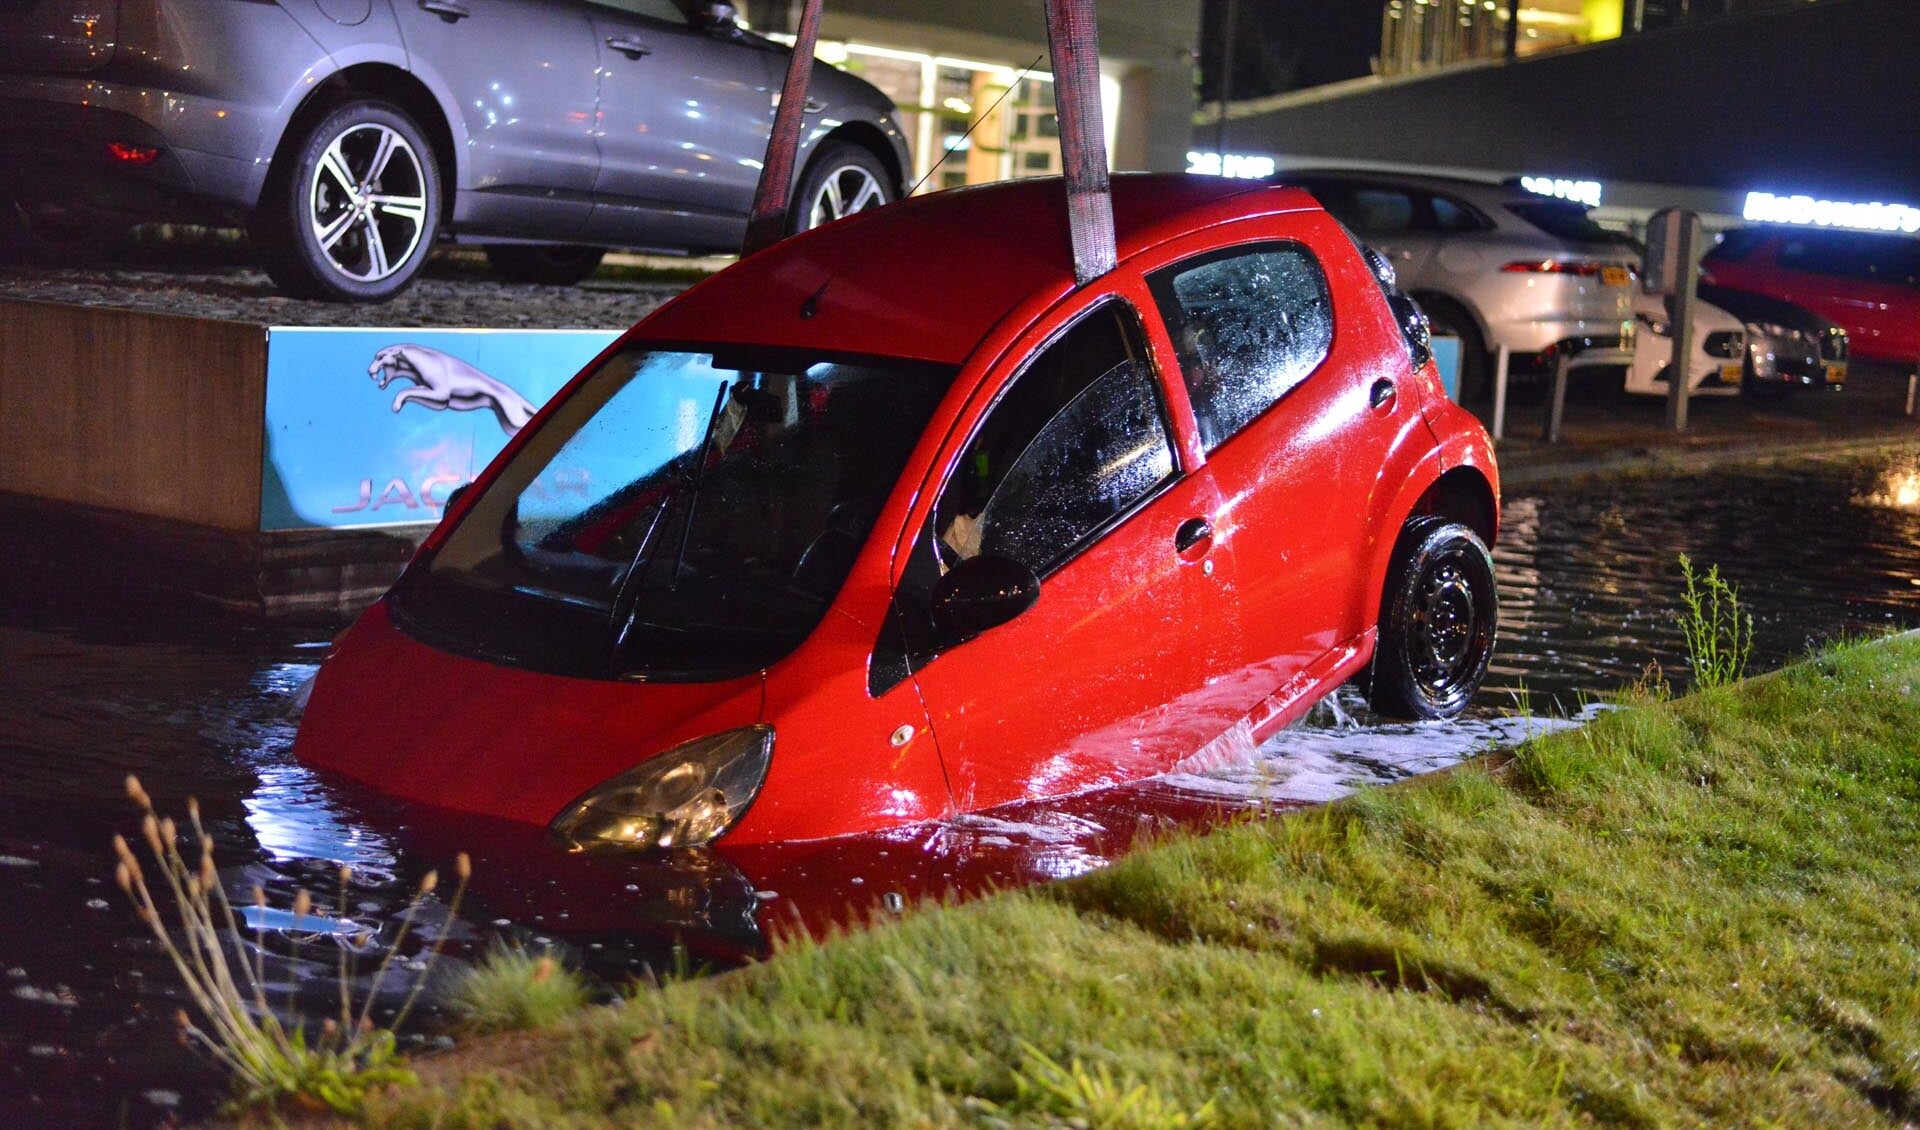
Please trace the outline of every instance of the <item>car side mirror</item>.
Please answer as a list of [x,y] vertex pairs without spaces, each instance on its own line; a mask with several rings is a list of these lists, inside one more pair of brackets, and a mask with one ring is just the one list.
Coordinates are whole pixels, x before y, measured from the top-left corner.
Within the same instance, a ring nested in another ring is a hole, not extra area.
[[1040,591],[1040,579],[1030,567],[1009,558],[982,554],[963,561],[951,569],[935,583],[931,595],[931,611],[936,627],[961,639],[967,639],[1013,619],[1037,602]]

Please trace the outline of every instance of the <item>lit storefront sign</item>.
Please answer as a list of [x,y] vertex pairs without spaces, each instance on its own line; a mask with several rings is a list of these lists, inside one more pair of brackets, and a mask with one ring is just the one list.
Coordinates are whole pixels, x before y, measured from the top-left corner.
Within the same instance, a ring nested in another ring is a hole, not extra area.
[[1230,153],[1224,154],[1212,151],[1188,151],[1188,173],[1223,176],[1240,179],[1262,179],[1273,176],[1277,167],[1275,159],[1269,156]]
[[1601,205],[1603,186],[1599,181],[1537,176],[1520,176],[1519,181],[1524,189],[1533,193],[1565,199],[1597,207]]
[[1822,200],[1804,194],[1784,195],[1754,191],[1746,195],[1743,216],[1748,221],[1845,228],[1855,230],[1912,233],[1920,232],[1920,209],[1905,204],[1876,202],[1862,203]]

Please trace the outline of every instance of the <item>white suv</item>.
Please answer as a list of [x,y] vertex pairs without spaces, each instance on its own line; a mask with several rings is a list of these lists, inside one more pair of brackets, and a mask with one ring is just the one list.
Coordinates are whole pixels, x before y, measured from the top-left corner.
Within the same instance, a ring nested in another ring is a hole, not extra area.
[[1426,310],[1436,335],[1458,336],[1462,342],[1462,399],[1481,394],[1487,387],[1492,352],[1504,345],[1515,355],[1516,372],[1539,355],[1596,348],[1631,350],[1639,251],[1628,237],[1599,227],[1581,205],[1498,184],[1445,177],[1317,169],[1280,173],[1276,179],[1307,188],[1361,240],[1388,255],[1402,286]]

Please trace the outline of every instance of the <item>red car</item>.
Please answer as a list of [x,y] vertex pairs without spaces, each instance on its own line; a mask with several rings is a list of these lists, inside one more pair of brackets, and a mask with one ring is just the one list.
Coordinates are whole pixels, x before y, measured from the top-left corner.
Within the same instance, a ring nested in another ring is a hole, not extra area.
[[1845,327],[1853,357],[1912,363],[1920,359],[1920,240],[1911,236],[1793,227],[1749,227],[1730,230],[1702,260],[1703,283],[1765,295],[1800,305]]
[[1157,174],[1114,178],[1119,267],[1084,287],[1074,284],[1060,182],[1026,181],[917,197],[791,238],[716,275],[643,320],[569,384],[455,503],[392,591],[345,634],[319,672],[294,750],[300,759],[410,800],[548,826],[573,847],[741,844],[835,836],[1105,786],[1250,746],[1356,675],[1382,712],[1425,719],[1459,712],[1480,684],[1494,637],[1497,474],[1487,435],[1443,394],[1419,316],[1390,273],[1299,189]]

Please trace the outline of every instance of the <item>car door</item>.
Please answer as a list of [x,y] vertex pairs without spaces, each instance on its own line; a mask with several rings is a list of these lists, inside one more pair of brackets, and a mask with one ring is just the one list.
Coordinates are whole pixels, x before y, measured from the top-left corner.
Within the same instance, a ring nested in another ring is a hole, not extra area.
[[1168,264],[1148,273],[1152,293],[1173,340],[1207,460],[1223,497],[1218,532],[1234,546],[1250,665],[1268,672],[1268,687],[1290,701],[1299,699],[1356,657],[1361,635],[1374,622],[1380,597],[1367,580],[1381,540],[1398,532],[1374,528],[1383,493],[1404,481],[1414,459],[1430,445],[1408,356],[1359,252],[1335,225],[1322,219],[1300,238],[1264,234],[1223,250],[1216,235],[1167,250]]
[[599,115],[595,130],[601,159],[590,231],[594,238],[617,243],[659,242],[671,246],[736,247],[743,237],[771,127],[773,95],[784,75],[785,56],[732,29],[690,27],[671,0],[600,0],[587,6],[600,59]]
[[1920,288],[1920,244],[1904,238],[1836,232],[1805,232],[1786,237],[1777,256],[1782,282],[1778,296],[1807,306],[1855,330],[1854,350],[1868,356],[1912,358],[1919,335],[1912,324],[1917,304],[1915,288]]
[[459,118],[455,141],[467,160],[457,187],[458,218],[495,234],[568,239],[584,227],[600,162],[590,127],[596,100],[595,56],[589,23],[577,0],[395,0],[393,7],[413,70],[446,94]]
[[[973,406],[934,466],[943,467],[896,576],[895,643],[921,695],[959,809],[969,810],[1089,788],[1161,771],[1231,729],[1246,707],[1218,690],[1244,654],[1229,552],[1210,534],[1219,499],[1210,476],[1183,465],[1158,367],[1148,351],[1134,302],[1078,299],[1013,349],[984,387],[994,391],[990,407]],[[1038,598],[1025,613],[971,637],[942,629],[930,616],[929,597],[940,576],[975,558],[1011,558],[1040,577]],[[889,666],[885,640],[873,668]]]

